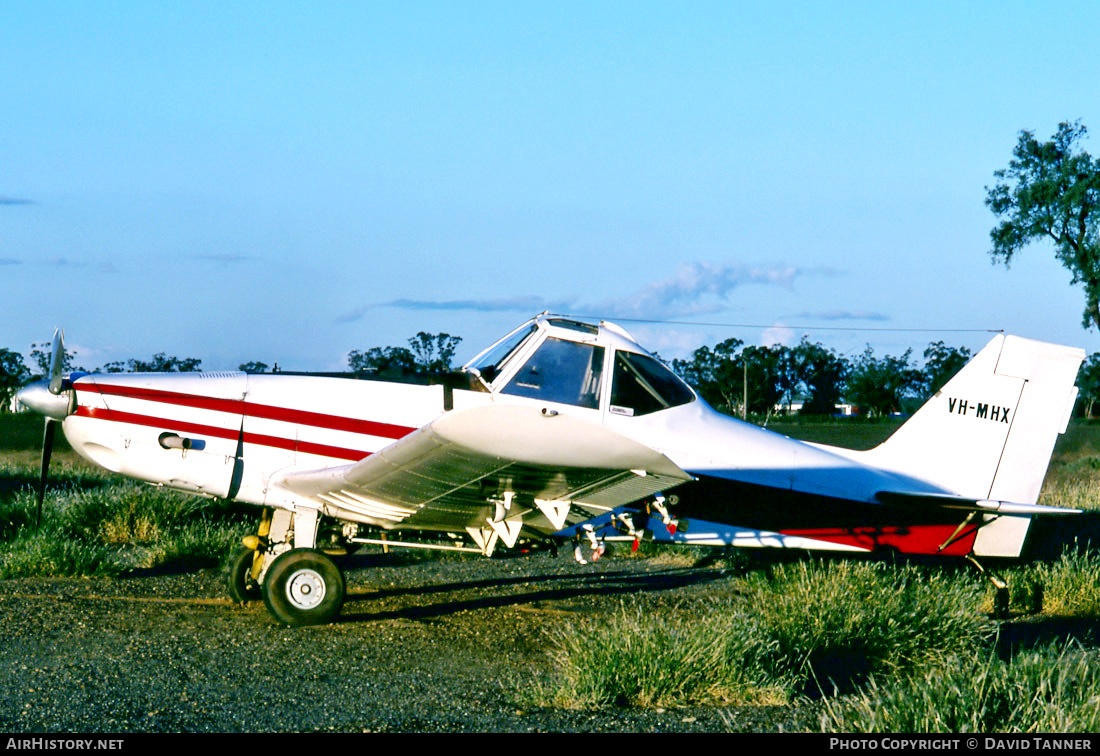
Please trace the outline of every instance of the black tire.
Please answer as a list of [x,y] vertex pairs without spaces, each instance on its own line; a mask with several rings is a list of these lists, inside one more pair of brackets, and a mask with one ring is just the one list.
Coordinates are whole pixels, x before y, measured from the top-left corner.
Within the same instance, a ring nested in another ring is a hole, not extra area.
[[312,549],[293,549],[282,554],[273,561],[263,581],[262,594],[268,611],[279,623],[293,627],[327,623],[336,617],[342,607],[345,595],[345,582],[342,573],[332,560],[319,551]]
[[256,552],[247,548],[243,548],[234,553],[229,563],[227,586],[229,596],[234,602],[243,603],[259,600],[262,594],[260,586],[252,577],[252,568]]

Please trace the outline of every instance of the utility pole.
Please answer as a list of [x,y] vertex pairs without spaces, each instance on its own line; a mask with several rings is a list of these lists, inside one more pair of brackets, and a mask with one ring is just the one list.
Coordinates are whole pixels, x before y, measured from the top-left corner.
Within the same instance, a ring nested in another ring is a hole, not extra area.
[[747,366],[748,361],[747,356],[742,350],[743,370],[743,395],[742,420],[747,421],[748,389]]

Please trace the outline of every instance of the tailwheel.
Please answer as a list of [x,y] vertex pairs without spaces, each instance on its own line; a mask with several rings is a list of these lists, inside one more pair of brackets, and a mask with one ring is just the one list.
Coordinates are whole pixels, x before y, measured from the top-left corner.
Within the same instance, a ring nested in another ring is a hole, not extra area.
[[229,596],[234,602],[243,603],[260,599],[262,594],[257,577],[262,559],[262,553],[244,546],[234,553],[229,563],[227,587]]
[[[1005,619],[1009,617],[1010,611],[1010,596],[1008,584],[992,573],[987,571],[972,554],[967,554],[966,559],[974,565],[984,577],[990,581],[995,588],[993,615],[994,619]],[[1039,607],[1041,611],[1042,593],[1040,589],[1039,596]]]
[[329,622],[340,612],[345,596],[345,582],[342,573],[332,560],[319,551],[313,549],[299,548],[285,552],[273,560],[262,583],[262,594],[268,610],[275,619],[282,624],[292,626],[323,624]]

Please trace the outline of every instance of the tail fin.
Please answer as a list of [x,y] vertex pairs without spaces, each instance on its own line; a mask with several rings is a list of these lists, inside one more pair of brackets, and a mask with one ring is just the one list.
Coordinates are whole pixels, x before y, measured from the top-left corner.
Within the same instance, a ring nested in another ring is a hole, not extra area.
[[1038,497],[1057,436],[1066,431],[1077,394],[1074,382],[1084,355],[1083,350],[1010,336],[997,336],[883,444],[865,453],[868,462],[932,482],[966,498],[1034,504]]

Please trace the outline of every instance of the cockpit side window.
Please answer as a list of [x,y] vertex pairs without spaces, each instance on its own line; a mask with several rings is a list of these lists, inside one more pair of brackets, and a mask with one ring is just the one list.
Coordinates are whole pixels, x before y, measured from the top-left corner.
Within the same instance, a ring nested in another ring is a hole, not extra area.
[[592,409],[598,409],[601,378],[604,362],[604,347],[548,337],[502,391],[506,394],[539,399]]
[[648,356],[630,352],[616,351],[612,385],[612,393],[609,411],[613,414],[629,416],[639,416],[688,403],[694,399],[694,394],[687,386],[660,362]]

